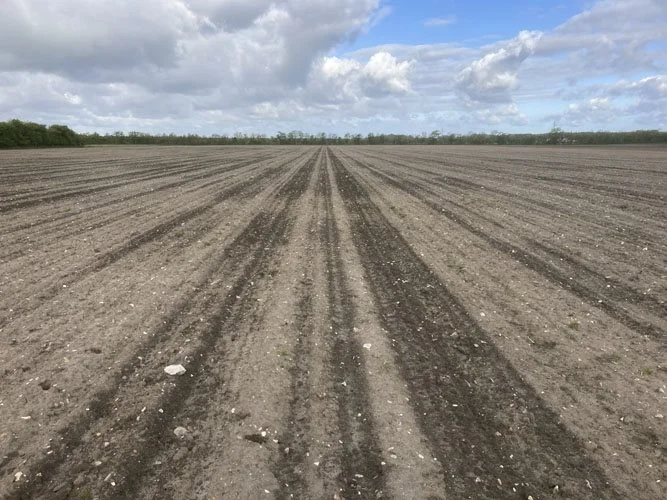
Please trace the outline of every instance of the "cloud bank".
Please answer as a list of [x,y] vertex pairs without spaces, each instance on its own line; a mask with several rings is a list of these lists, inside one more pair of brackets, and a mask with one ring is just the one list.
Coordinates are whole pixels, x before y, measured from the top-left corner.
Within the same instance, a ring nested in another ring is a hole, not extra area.
[[[494,129],[543,131],[554,120],[567,127],[667,128],[667,41],[663,30],[667,23],[667,3],[661,0],[601,0],[552,29],[531,30],[529,25],[512,37],[481,46],[465,41],[435,44],[401,44],[374,46],[346,53],[343,48],[378,28],[393,10],[379,0],[130,0],[4,0],[0,5],[0,119],[16,118],[65,123],[79,130],[230,133],[236,131],[273,133],[281,128],[314,131],[392,131],[412,133],[432,129],[461,132]],[[457,28],[475,21],[452,15],[419,21],[432,33],[455,23]]]

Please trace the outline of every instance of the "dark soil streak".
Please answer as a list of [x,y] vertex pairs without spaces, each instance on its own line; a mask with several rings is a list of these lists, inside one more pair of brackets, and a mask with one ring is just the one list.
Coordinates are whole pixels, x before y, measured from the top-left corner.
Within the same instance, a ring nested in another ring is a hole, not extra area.
[[279,460],[273,465],[273,471],[280,484],[280,490],[277,494],[277,498],[303,498],[307,491],[306,485],[303,477],[306,461],[307,446],[305,437],[310,433],[309,413],[312,394],[308,368],[311,346],[308,337],[313,334],[312,312],[312,278],[304,277],[300,283],[298,309],[295,323],[298,333],[294,350],[293,363],[290,369],[290,391],[292,395],[285,431],[280,439],[281,448]]
[[[656,325],[636,319],[614,300],[628,300],[643,306],[651,303],[651,299],[639,301],[637,292],[619,284],[610,294],[608,289],[601,291],[592,290],[579,279],[585,270],[581,268],[582,273],[575,273],[574,276],[564,274],[558,268],[521,248],[499,239],[489,234],[465,220],[452,210],[443,206],[440,202],[433,201],[423,196],[423,192],[428,190],[423,186],[407,180],[398,180],[389,175],[356,160],[353,160],[384,181],[415,197],[435,211],[441,214],[483,240],[492,247],[536,272],[551,282],[570,291],[592,307],[598,308],[630,329],[653,338],[663,343],[667,342],[664,331]],[[467,209],[448,200],[448,203],[462,210]],[[574,280],[568,279],[575,276]]]
[[[597,272],[578,260],[555,248],[550,247],[537,241],[531,241],[530,243],[534,250],[542,253],[559,262],[559,265],[566,267],[571,276],[577,276],[580,281],[596,284],[599,288],[598,294],[603,302],[598,305],[613,318],[613,314],[609,309],[623,309],[621,303],[626,302],[644,308],[660,318],[667,319],[667,307],[657,299],[652,296],[643,294],[624,285],[618,279],[608,278]],[[617,301],[616,308],[612,307],[608,304],[604,304],[609,301]],[[589,293],[594,294],[593,289]]]
[[[42,290],[39,296],[41,302],[48,301],[63,291],[63,285],[70,287],[93,273],[97,272],[127,256],[141,247],[162,237],[168,232],[177,227],[202,215],[224,201],[242,193],[247,189],[260,182],[266,177],[271,175],[271,171],[265,171],[260,175],[247,179],[220,191],[212,200],[171,217],[165,221],[154,226],[150,229],[131,237],[125,242],[114,249],[100,254],[96,260],[59,279],[57,284]],[[15,312],[28,312],[30,308],[23,306],[15,308]],[[0,329],[10,320],[7,318],[0,318]],[[39,306],[39,302],[36,302],[33,308]]]
[[[207,326],[200,334],[201,344],[192,356],[197,361],[188,365],[196,377],[183,384],[178,384],[173,393],[167,396],[161,406],[174,422],[187,418],[194,422],[205,418],[211,405],[220,401],[211,401],[210,396],[224,380],[203,377],[197,381],[196,373],[200,371],[204,374],[214,372],[211,364],[218,363],[221,353],[221,333],[240,330],[239,326],[252,320],[256,302],[253,295],[254,283],[274,273],[278,265],[277,256],[280,248],[288,244],[290,232],[296,217],[291,213],[298,198],[302,197],[308,185],[308,180],[314,169],[317,153],[277,192],[275,199],[276,208],[259,216],[245,232],[250,238],[235,248],[241,254],[251,254],[251,258],[245,265],[242,273],[225,297],[207,301],[202,314],[209,318]],[[124,482],[120,490],[134,496],[150,481],[158,488],[179,474],[179,468],[167,464],[154,479],[150,477],[150,461],[175,445],[173,439],[164,437],[170,434],[164,430],[170,425],[156,416],[142,433],[146,441],[157,444],[150,453],[148,461],[143,457],[132,467],[126,468]],[[224,367],[227,372],[234,371],[236,366],[229,364]],[[244,338],[235,340],[243,345],[248,341]],[[136,469],[143,466],[143,471]],[[232,270],[240,266],[234,265]]]
[[[223,265],[232,269],[242,269],[232,288],[224,291],[225,297],[213,294],[205,298],[203,306],[199,305],[205,312],[214,307],[217,312],[210,315],[208,326],[200,335],[199,343],[187,368],[194,377],[183,377],[175,383],[171,391],[160,398],[157,406],[165,410],[163,414],[153,411],[147,413],[144,420],[135,424],[138,428],[129,430],[142,445],[136,454],[129,449],[114,457],[116,477],[120,482],[116,488],[100,495],[99,498],[132,498],[146,480],[153,457],[170,444],[168,427],[183,408],[196,387],[197,375],[203,368],[220,339],[220,334],[231,329],[242,319],[245,312],[254,306],[250,282],[259,278],[273,261],[270,256],[278,245],[285,245],[285,237],[293,220],[288,215],[291,201],[302,195],[307,183],[307,178],[313,166],[314,157],[303,165],[277,193],[276,199],[282,208],[274,212],[262,212],[253,218],[247,227],[221,254],[210,267],[201,285],[208,282],[221,271]],[[184,299],[168,316],[163,325],[129,360],[109,381],[105,389],[97,393],[87,406],[89,410],[64,428],[58,440],[54,440],[54,453],[36,462],[31,468],[41,473],[44,482],[25,482],[13,491],[10,499],[50,498],[53,485],[67,480],[72,471],[90,468],[92,450],[82,441],[86,432],[97,419],[109,417],[113,409],[115,396],[120,388],[141,369],[142,363],[139,359],[149,355],[169,333],[173,331],[197,306],[196,296],[202,294],[202,289],[196,286],[197,290]],[[197,410],[204,413],[207,408],[201,407]]]
[[[583,446],[559,421],[558,416],[544,406],[543,402],[500,353],[457,299],[420,259],[374,204],[357,179],[333,155],[335,176],[351,221],[354,241],[366,270],[368,282],[397,355],[397,362],[413,396],[411,401],[423,432],[431,440],[433,452],[445,469],[447,497],[486,499],[547,497],[558,484],[561,498],[619,498],[593,459],[589,458]],[[595,488],[589,490],[586,480]]]
[[[158,413],[153,413],[151,419],[147,420],[140,432],[142,438],[148,445],[137,457],[129,456],[122,463],[121,472],[122,482],[111,498],[121,495],[134,496],[146,482],[149,469],[154,458],[166,448],[174,444],[172,439],[166,438],[170,424],[189,406],[188,414],[192,417],[205,416],[209,405],[214,404],[208,396],[211,391],[202,391],[197,378],[198,373],[205,373],[209,357],[215,351],[223,333],[238,330],[238,325],[243,322],[247,313],[256,307],[251,282],[257,281],[277,264],[275,257],[278,248],[287,244],[289,232],[294,223],[294,216],[290,214],[294,201],[303,195],[308,184],[308,178],[311,174],[316,156],[313,156],[276,195],[276,200],[282,203],[277,211],[258,215],[243,233],[235,248],[239,253],[252,255],[240,276],[220,304],[212,304],[217,310],[209,319],[208,327],[200,334],[200,344],[193,354],[188,368],[194,376],[178,382],[172,392],[161,398],[159,405],[169,417],[168,422]],[[161,482],[177,474],[178,470],[167,472],[168,466],[162,470],[157,482]],[[186,404],[193,396],[197,399],[196,404]],[[212,381],[205,381],[203,385],[210,384]]]
[[584,192],[600,192],[618,199],[637,200],[652,200],[652,202],[665,201],[665,196],[660,194],[656,194],[631,190],[620,186],[610,186],[597,183],[593,184],[579,180],[559,178],[542,175],[537,175],[532,178],[545,182],[557,184],[563,184],[575,187]]
[[[66,238],[88,234],[92,231],[118,222],[127,220],[132,217],[139,216],[146,211],[147,206],[139,206],[130,210],[118,212],[97,222],[84,222],[74,229],[70,229],[72,225],[72,214],[55,218],[47,222],[52,222],[57,219],[64,220],[61,224],[48,228],[48,231],[37,232],[33,233],[39,237],[43,245],[52,244]],[[279,169],[267,170],[260,176],[255,177],[255,184],[242,191],[231,193],[224,201],[229,201],[238,197],[252,197],[259,193],[271,179],[275,178],[281,173]],[[153,195],[162,188],[157,188],[152,191],[143,192],[137,195],[122,199],[118,199],[102,205],[109,206],[128,203],[146,195]],[[1,256],[2,262],[8,263],[29,253],[24,247]],[[202,189],[210,185],[219,184],[221,180],[216,180],[202,185],[198,185],[196,189]],[[216,222],[212,222],[208,227],[202,229],[199,233],[205,233]],[[38,226],[41,224],[35,224],[31,230]],[[83,213],[90,214],[89,209]],[[181,183],[173,183],[177,185]]]
[[[482,191],[501,196],[511,201],[514,206],[520,205],[531,211],[537,206],[543,208],[550,217],[556,214],[571,216],[571,209],[564,208],[571,204],[573,198],[590,201],[590,194],[569,190],[566,195],[571,199],[565,201],[565,205],[553,204],[534,197],[519,198],[516,193],[489,185],[491,183],[482,184],[455,176],[439,174],[439,170],[419,167],[413,164],[400,160],[365,153],[366,156],[380,162],[398,167],[404,175],[408,172],[420,172],[422,176],[414,176],[418,181],[427,185],[435,185],[447,189],[455,187],[465,191]],[[585,219],[587,223],[610,229],[616,230],[620,227],[629,234],[633,234],[638,240],[660,242],[652,233],[648,234],[640,230],[635,226],[615,219],[612,224],[605,219]],[[505,177],[513,173],[487,167],[481,171],[492,172],[496,175]],[[562,196],[561,188],[544,184],[540,188]],[[474,214],[490,224],[498,225],[497,221],[491,218],[484,217],[480,214]],[[447,162],[442,162],[441,168],[448,170],[452,168],[452,162],[448,158]],[[465,172],[470,166],[453,164]],[[423,187],[421,188],[434,195],[439,196],[433,190]],[[455,204],[456,208],[471,211],[465,207]],[[367,163],[355,160],[359,163],[371,168]],[[646,200],[646,204],[655,206],[656,204]],[[528,175],[527,179],[534,179],[534,175]],[[526,181],[524,176],[518,176],[520,180]],[[634,202],[644,202],[640,198]],[[421,186],[421,184],[413,182],[412,184]]]
[[[175,181],[153,187],[149,189],[126,197],[116,198],[86,207],[86,212],[89,212],[127,203],[148,196],[154,197],[161,192],[176,188],[184,189],[187,185],[203,179],[208,179],[222,175],[226,175],[250,165],[257,164],[265,159],[259,158],[250,162],[242,162],[218,168],[213,171],[209,165],[203,173],[181,178]],[[9,234],[30,228],[32,230],[42,225],[51,224],[58,221],[72,219],[73,214],[68,212],[55,217],[51,216],[37,222],[32,222],[14,226],[9,231],[0,230],[0,235]],[[223,179],[214,179],[202,184],[197,184],[191,189],[200,190],[225,181],[227,177]],[[179,175],[178,171],[162,169],[164,173],[156,179],[168,179]],[[108,220],[112,221],[117,220],[128,215],[121,213]],[[89,230],[88,226],[69,234],[74,235]],[[67,227],[68,222],[48,229],[54,231],[62,226]]]
[[[12,211],[20,208],[24,208],[74,197],[98,193],[150,180],[159,179],[165,177],[165,174],[172,174],[180,172],[166,169],[163,167],[154,169],[158,173],[147,175],[145,171],[138,174],[128,173],[112,177],[120,177],[120,181],[87,188],[75,189],[71,187],[65,187],[59,190],[55,190],[41,194],[36,198],[32,197],[28,199],[13,199],[8,202],[0,203],[0,213]],[[243,161],[232,165],[228,169],[242,168],[249,165],[265,160],[266,156],[247,161]],[[85,186],[91,184],[91,179],[84,179],[79,182]],[[94,179],[99,182],[108,180],[106,178]]]
[[328,277],[328,293],[332,340],[332,372],[334,387],[338,402],[338,416],[343,444],[344,455],[341,460],[343,489],[342,493],[344,498],[381,498],[384,490],[384,474],[381,463],[382,458],[375,432],[375,426],[371,416],[365,365],[358,340],[354,337],[354,306],[348,289],[345,283],[345,272],[340,250],[340,238],[333,211],[332,189],[328,170],[322,170],[322,181],[324,185],[326,213],[325,225],[321,226],[319,238],[326,251],[326,266]]
[[[279,455],[273,466],[273,472],[281,486],[276,495],[279,499],[295,498],[304,498],[308,491],[304,476],[308,448],[306,438],[310,432],[310,400],[312,396],[312,385],[310,380],[309,361],[313,347],[311,338],[314,332],[314,324],[313,297],[315,292],[312,266],[306,266],[297,290],[298,300],[294,327],[298,333],[296,338],[292,363],[290,370],[290,390],[292,397],[290,402],[287,420],[284,426],[285,431],[281,437]],[[312,212],[316,215],[322,188],[321,182],[317,182],[315,194],[311,208]],[[316,231],[317,217],[313,214],[309,226],[309,233]],[[314,168],[321,170],[322,149]],[[285,452],[286,447],[289,451]]]

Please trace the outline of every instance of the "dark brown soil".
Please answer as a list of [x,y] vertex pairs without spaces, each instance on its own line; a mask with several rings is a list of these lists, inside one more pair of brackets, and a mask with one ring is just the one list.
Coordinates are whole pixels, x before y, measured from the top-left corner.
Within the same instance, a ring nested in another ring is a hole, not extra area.
[[[0,152],[0,499],[191,498],[284,498],[661,499],[667,495],[667,336],[667,150],[656,148],[394,147],[110,148]],[[182,363],[187,373],[170,377],[163,368]]]

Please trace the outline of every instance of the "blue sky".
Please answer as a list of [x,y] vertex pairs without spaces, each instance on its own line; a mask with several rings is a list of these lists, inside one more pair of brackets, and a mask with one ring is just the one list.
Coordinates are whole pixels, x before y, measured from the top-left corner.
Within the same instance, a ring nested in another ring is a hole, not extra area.
[[3,0],[0,4],[0,120],[12,118],[66,124],[80,131],[114,132],[136,130],[157,133],[264,133],[298,130],[314,133],[425,132],[544,132],[555,124],[568,130],[632,130],[642,128],[667,129],[667,0],[462,1],[448,0],[120,0]]
[[[510,8],[502,2],[495,1],[413,0],[396,0],[382,3],[380,19],[372,29],[349,44],[345,44],[341,49],[350,50],[394,43],[409,44],[462,43],[472,47],[485,45],[494,40],[513,38],[520,30],[550,30],[582,10],[584,2],[576,1],[563,2],[518,0],[512,3]],[[436,21],[429,24],[430,20]]]

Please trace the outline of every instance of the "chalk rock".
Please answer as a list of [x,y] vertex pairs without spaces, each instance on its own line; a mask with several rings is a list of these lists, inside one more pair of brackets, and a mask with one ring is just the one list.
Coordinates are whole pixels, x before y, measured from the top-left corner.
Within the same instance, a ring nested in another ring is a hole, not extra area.
[[186,370],[182,365],[178,364],[174,365],[170,365],[165,367],[164,370],[168,375],[176,376],[177,375],[183,375],[186,371]]

